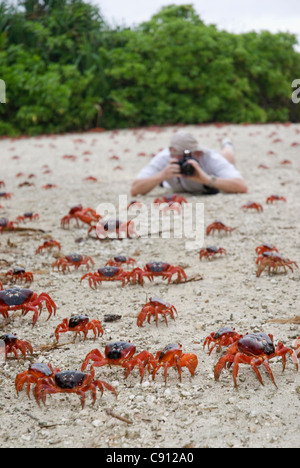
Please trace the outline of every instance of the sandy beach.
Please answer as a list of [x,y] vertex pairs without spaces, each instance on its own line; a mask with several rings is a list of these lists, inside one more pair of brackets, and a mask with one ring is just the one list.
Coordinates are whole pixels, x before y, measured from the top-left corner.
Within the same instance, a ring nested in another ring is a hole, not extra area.
[[[235,228],[231,235],[204,236],[204,247],[212,244],[226,249],[227,254],[211,260],[199,259],[199,248],[187,247],[185,238],[165,238],[161,235],[119,240],[98,240],[94,232],[88,235],[88,225],[71,221],[68,229],[61,228],[61,220],[77,203],[95,209],[105,203],[118,207],[120,195],[131,201],[130,186],[140,169],[161,149],[169,145],[170,137],[179,127],[170,127],[97,132],[18,139],[0,140],[1,181],[6,182],[1,191],[13,194],[8,199],[0,198],[0,217],[13,220],[27,212],[38,213],[39,219],[18,223],[19,230],[0,233],[0,279],[6,289],[12,284],[5,275],[8,270],[20,265],[34,274],[34,282],[28,287],[39,294],[45,292],[55,301],[58,311],[49,318],[45,305],[34,327],[31,313],[12,312],[7,320],[0,315],[1,334],[16,333],[18,338],[32,343],[34,353],[18,360],[11,353],[0,368],[1,447],[69,447],[142,448],[263,447],[274,448],[300,447],[300,377],[289,355],[284,373],[281,358],[271,359],[270,364],[277,388],[262,365],[260,371],[264,385],[259,382],[250,365],[240,365],[236,389],[233,382],[232,368],[224,369],[218,382],[214,378],[214,367],[225,350],[209,352],[203,345],[206,337],[224,326],[233,327],[240,334],[261,332],[274,335],[275,347],[279,341],[292,349],[300,331],[300,321],[279,322],[299,317],[300,270],[295,267],[269,275],[266,269],[258,278],[255,248],[263,243],[274,244],[283,256],[300,264],[300,124],[270,124],[266,125],[228,125],[184,126],[206,147],[219,149],[223,137],[231,137],[236,150],[237,166],[250,187],[247,194],[219,194],[215,196],[184,195],[190,204],[204,203],[204,228],[217,219]],[[29,363],[50,363],[61,370],[80,370],[86,354],[97,347],[103,355],[106,343],[122,340],[136,344],[136,353],[146,350],[154,355],[168,344],[181,343],[183,353],[195,353],[199,362],[194,376],[183,366],[181,383],[176,368],[169,368],[166,385],[162,368],[153,379],[146,369],[142,384],[137,366],[125,380],[122,367],[95,367],[96,377],[115,387],[118,396],[105,389],[102,398],[99,389],[94,406],[89,391],[82,410],[79,395],[67,394],[48,395],[45,405],[38,406],[32,394],[29,400],[25,388],[17,395],[14,384],[16,375],[28,369]],[[158,277],[152,282],[146,279],[144,286],[128,284],[122,287],[120,282],[104,283],[94,290],[90,288],[87,280],[79,281],[86,271],[83,266],[65,273],[51,268],[58,256],[71,253],[90,256],[95,264],[89,271],[94,272],[114,256],[123,255],[136,259],[136,267],[143,267],[147,262],[162,261],[183,268],[190,281],[177,284]],[[94,340],[93,331],[89,332],[85,341],[79,335],[74,343],[73,332],[61,334],[57,348],[54,332],[59,323],[73,314],[86,314],[92,319],[100,320],[104,334]],[[167,327],[162,317],[137,327],[137,317],[143,306],[152,297],[158,297],[174,305],[178,313],[173,321],[169,316]],[[136,198],[149,208],[154,199],[169,192],[159,186],[148,195]],[[61,252],[55,249],[36,254],[36,249],[51,237],[61,244]],[[263,211],[240,209],[250,201],[261,203]],[[273,193],[285,197],[287,201],[265,202]],[[106,314],[121,315],[117,321],[105,322]],[[54,185],[49,189],[42,188],[48,184]]]

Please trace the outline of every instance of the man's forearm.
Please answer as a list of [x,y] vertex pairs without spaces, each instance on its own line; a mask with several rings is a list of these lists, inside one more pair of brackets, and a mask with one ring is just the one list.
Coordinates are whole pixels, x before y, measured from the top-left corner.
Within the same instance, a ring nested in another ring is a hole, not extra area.
[[[228,179],[222,178],[216,178],[213,184],[213,187],[221,191],[229,193],[247,193],[248,189],[243,179],[239,178]],[[212,179],[209,177],[207,185],[210,185]]]
[[212,188],[215,188],[221,191],[229,193],[248,193],[248,188],[245,182],[242,178],[238,177],[234,178],[223,178],[215,176],[211,176],[206,173],[194,160],[189,160],[190,164],[195,168],[195,174],[189,178],[194,181],[202,184],[207,185]]
[[147,194],[149,192],[162,182],[164,180],[162,177],[161,173],[159,173],[148,178],[138,179],[132,184],[131,193],[132,196],[141,195]]

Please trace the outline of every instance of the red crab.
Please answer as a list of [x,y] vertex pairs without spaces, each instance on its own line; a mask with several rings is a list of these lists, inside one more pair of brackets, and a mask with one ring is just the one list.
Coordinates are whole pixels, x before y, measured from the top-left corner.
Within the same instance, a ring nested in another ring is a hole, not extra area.
[[273,374],[269,365],[270,358],[278,357],[282,357],[284,371],[286,363],[286,354],[289,353],[298,371],[298,360],[291,348],[286,347],[279,341],[276,348],[276,350],[273,342],[273,336],[270,334],[268,335],[264,333],[250,333],[245,335],[229,347],[225,355],[221,357],[215,367],[214,372],[215,380],[219,380],[220,375],[223,369],[226,365],[230,366],[233,362],[233,378],[235,387],[237,387],[237,377],[240,363],[250,364],[261,384],[263,383],[258,367],[263,364],[275,386],[277,386],[275,382]]
[[88,316],[79,314],[80,315],[74,315],[69,319],[65,318],[62,323],[58,325],[55,331],[55,336],[57,341],[59,341],[59,337],[60,333],[65,333],[71,331],[75,333],[75,341],[78,334],[82,332],[84,333],[84,341],[86,338],[89,330],[92,330],[95,338],[101,334],[103,336],[103,330],[100,321],[96,319],[90,320]]
[[150,367],[150,362],[154,359],[152,354],[145,350],[135,356],[136,346],[130,342],[122,341],[115,341],[117,342],[112,342],[106,345],[104,353],[104,357],[99,350],[95,349],[88,353],[81,367],[82,372],[86,368],[90,360],[93,361],[92,367],[101,367],[105,365],[114,366],[120,366],[126,369],[125,378],[127,378],[129,374],[135,366],[139,366],[139,370],[142,382],[144,375],[144,369],[148,364],[148,371]]
[[77,160],[77,156],[71,155],[67,155],[69,154],[62,156],[62,159],[70,160],[74,162],[75,161]]
[[180,205],[187,202],[185,198],[180,196],[170,194],[169,195],[165,195],[162,199],[158,198],[155,199],[153,203],[155,204],[162,205],[162,211],[165,213],[170,210],[177,211],[177,213],[180,213],[181,211]]
[[[203,349],[207,345],[209,351],[209,355],[210,355],[215,347],[218,346],[218,352],[220,351],[222,346],[228,346],[232,344],[241,338],[243,336],[236,332],[234,328],[228,327],[221,327],[217,332],[213,332],[208,336],[206,338],[204,342]],[[211,347],[211,343],[215,343],[212,345]]]
[[36,254],[40,253],[45,249],[52,249],[57,246],[58,250],[61,250],[61,244],[55,240],[53,239],[49,239],[51,240],[46,240],[42,245],[37,248],[36,253]]
[[49,314],[48,319],[52,316],[51,315],[56,313],[56,305],[49,295],[43,292],[39,295],[35,292],[29,289],[24,289],[17,287],[13,287],[15,288],[10,288],[0,291],[0,312],[4,318],[8,318],[8,312],[11,311],[22,310],[22,315],[26,315],[30,311],[34,312],[33,319],[33,326],[34,326],[42,310],[42,304],[44,301]]
[[29,365],[28,370],[22,372],[17,375],[15,379],[15,387],[18,394],[21,390],[22,391],[24,384],[27,384],[27,394],[30,398],[30,388],[31,384],[36,384],[41,379],[49,378],[54,375],[55,372],[59,372],[58,368],[53,369],[51,364],[39,363],[36,363]]
[[134,226],[134,222],[131,220],[125,223],[117,219],[109,219],[109,220],[98,222],[96,228],[97,237],[101,239],[108,238],[114,238],[118,239],[127,238],[137,238],[138,234],[135,231]]
[[102,218],[103,217],[94,210],[94,209],[90,208],[86,208],[81,211],[79,211],[75,212],[75,216],[78,224],[78,220],[84,223],[85,224],[89,225],[90,229],[89,228],[88,234],[94,229],[96,229],[96,225]]
[[18,185],[18,188],[21,188],[27,186],[25,187],[35,186],[35,184],[33,183],[27,182],[29,181],[25,181],[21,183]]
[[157,204],[166,203],[170,204],[173,203],[178,203],[180,204],[187,203],[187,200],[183,197],[176,194],[168,194],[160,198],[156,198],[153,203],[159,203]]
[[5,276],[9,276],[10,277],[12,282],[15,283],[19,280],[21,283],[24,279],[25,283],[29,283],[33,282],[33,274],[30,272],[26,272],[24,268],[22,267],[17,267],[12,270],[9,270],[6,274]]
[[162,351],[158,351],[154,360],[152,364],[154,368],[152,375],[153,381],[157,372],[162,366],[164,369],[165,384],[167,381],[167,373],[169,367],[176,367],[178,371],[180,382],[181,380],[181,368],[186,366],[192,375],[194,375],[196,368],[198,364],[198,360],[196,355],[191,353],[182,353],[182,344],[168,344]]
[[282,165],[286,165],[291,164],[293,163],[289,160],[285,159],[286,160],[283,160],[279,163]]
[[116,256],[108,261],[105,266],[113,266],[120,267],[125,264],[126,265],[134,265],[136,262],[137,261],[132,258],[127,258],[126,256],[121,255],[117,256]]
[[54,262],[52,266],[54,269],[56,266],[59,271],[61,268],[64,273],[66,270],[70,271],[70,266],[74,266],[77,271],[81,265],[85,265],[89,271],[89,262],[93,265],[95,264],[94,263],[91,257],[78,254],[69,254],[65,256],[60,258],[59,258]]
[[46,185],[42,186],[43,189],[48,190],[53,188],[57,188],[57,185],[56,184],[52,184],[48,183],[49,184],[44,184]]
[[169,211],[176,211],[179,215],[181,212],[181,208],[179,204],[175,202],[168,202],[166,206],[163,206],[162,204],[161,210],[163,213],[167,213]]
[[133,269],[131,273],[129,274],[129,278],[134,285],[138,282],[143,285],[144,283],[144,277],[148,277],[150,281],[153,281],[154,276],[160,276],[164,279],[168,279],[168,283],[170,283],[173,275],[177,273],[177,278],[176,282],[178,283],[183,280],[187,280],[187,277],[182,267],[170,265],[169,263],[163,262],[150,262],[145,265],[144,269],[138,268]]
[[274,251],[278,253],[278,252],[277,248],[274,245],[266,243],[256,247],[256,249],[255,250],[258,255],[261,255],[265,253],[265,252],[269,252]]
[[77,226],[79,226],[79,221],[83,222],[84,224],[88,224],[90,227],[89,233],[93,228],[94,230],[95,226],[91,224],[93,223],[97,223],[101,218],[101,216],[93,209],[89,207],[85,208],[84,209],[80,203],[79,205],[73,206],[70,210],[68,214],[61,219],[61,226],[64,228],[69,225],[71,219],[75,219],[76,221]]
[[241,208],[244,209],[254,209],[258,212],[263,212],[263,208],[261,204],[254,202],[248,202],[248,203],[242,206]]
[[212,223],[207,227],[206,232],[207,235],[214,234],[215,231],[221,232],[222,231],[226,233],[231,233],[235,228],[230,227],[226,226],[223,222],[219,221],[216,221]]
[[96,177],[92,176],[88,176],[86,177],[82,180],[87,181],[97,182],[98,179]]
[[31,221],[40,219],[39,218],[39,213],[27,212],[23,214],[25,215],[19,216],[16,218],[16,222],[25,222],[27,220]]
[[300,335],[296,340],[294,344],[295,352],[298,358],[300,358]]
[[34,392],[35,397],[38,404],[39,404],[41,399],[43,403],[45,403],[47,394],[68,393],[73,393],[80,396],[82,409],[84,408],[85,402],[85,393],[91,390],[93,403],[94,404],[96,400],[96,392],[98,388],[102,395],[105,388],[117,395],[115,388],[106,382],[99,379],[95,380],[95,373],[93,368],[91,368],[90,373],[84,373],[76,370],[60,371],[54,373],[48,377],[39,379],[36,385]]
[[129,277],[130,273],[128,272],[124,272],[122,268],[116,267],[104,266],[106,267],[100,268],[94,273],[86,273],[81,279],[81,283],[85,278],[89,278],[89,287],[96,289],[98,283],[102,284],[103,281],[121,281],[123,286],[124,286]]
[[130,210],[131,207],[142,208],[144,205],[141,201],[137,200],[133,200],[128,204],[127,209],[128,210]]
[[5,230],[14,230],[15,228],[15,222],[11,221],[10,221],[6,218],[0,218],[0,233],[4,231]]
[[205,257],[206,259],[207,257],[209,261],[210,260],[218,254],[222,255],[222,254],[226,255],[227,253],[226,249],[222,248],[223,247],[218,248],[217,246],[209,246],[205,248],[204,248],[199,251],[199,254],[200,260]]
[[64,229],[66,225],[70,226],[69,225],[71,219],[75,219],[78,227],[79,225],[78,220],[76,216],[76,212],[79,212],[83,210],[83,206],[80,204],[73,206],[69,211],[68,215],[64,216],[61,220],[61,225]]
[[19,360],[18,349],[22,354],[25,359],[27,350],[30,354],[33,354],[33,350],[32,346],[29,342],[18,339],[16,335],[14,334],[9,333],[1,336],[0,335],[0,340],[4,341],[5,347],[5,359],[9,353],[14,353],[15,357]]
[[288,267],[293,273],[293,269],[292,265],[295,265],[296,268],[299,268],[296,262],[289,259],[283,257],[276,252],[270,251],[272,252],[264,252],[263,255],[258,257],[256,262],[259,266],[256,273],[256,277],[260,277],[261,274],[267,267],[269,276],[271,272],[276,273],[281,266],[286,273],[287,271],[286,267]]
[[287,201],[285,197],[277,195],[273,195],[269,196],[266,200],[267,205],[268,204],[272,204],[275,201],[281,201],[285,202]]
[[13,194],[11,193],[4,192],[0,192],[0,198],[9,199],[11,198]]
[[158,316],[159,314],[163,315],[166,325],[168,325],[167,318],[168,313],[174,321],[175,319],[174,314],[177,314],[177,311],[175,307],[169,303],[168,303],[157,297],[154,297],[149,299],[151,300],[145,304],[142,309],[137,318],[137,325],[141,327],[146,319],[148,320],[148,323],[150,323],[151,316],[155,316],[156,326],[158,326]]

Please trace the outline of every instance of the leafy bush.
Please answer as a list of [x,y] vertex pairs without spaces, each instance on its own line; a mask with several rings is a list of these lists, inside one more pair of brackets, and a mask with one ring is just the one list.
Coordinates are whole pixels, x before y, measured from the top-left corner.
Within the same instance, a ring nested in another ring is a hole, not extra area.
[[135,31],[119,31],[120,36],[126,39],[125,46],[104,51],[108,65],[105,71],[111,82],[111,90],[110,95],[115,125],[137,125],[175,123],[190,123],[220,121],[233,122],[262,122],[278,120],[284,121],[289,119],[291,103],[291,85],[297,69],[299,77],[300,55],[293,50],[297,40],[293,35],[284,33],[272,34],[267,32],[236,35],[223,31],[218,31],[215,26],[205,26],[190,5],[178,7],[174,6],[165,7],[148,22],[140,25]]
[[97,9],[79,0],[27,0],[21,3],[24,9],[9,7],[5,1],[0,4],[0,76],[6,83],[7,94],[6,105],[0,106],[0,114],[3,119],[0,123],[0,134],[33,134],[85,130],[96,124],[106,87],[104,72],[98,50],[103,44],[106,27]]
[[205,25],[191,5],[165,7],[148,21],[130,29],[118,27],[112,29],[107,26],[98,9],[81,0],[20,0],[15,8],[6,0],[0,0],[0,76],[7,84],[7,103],[0,106],[0,134],[16,135],[21,133],[30,134],[81,131],[97,126],[112,128],[183,123],[188,124],[219,121],[234,122],[300,121],[300,106],[291,103],[292,81],[300,76],[300,54],[295,51],[296,36],[286,33],[272,34],[266,31],[260,33],[234,34],[219,30],[213,25]]

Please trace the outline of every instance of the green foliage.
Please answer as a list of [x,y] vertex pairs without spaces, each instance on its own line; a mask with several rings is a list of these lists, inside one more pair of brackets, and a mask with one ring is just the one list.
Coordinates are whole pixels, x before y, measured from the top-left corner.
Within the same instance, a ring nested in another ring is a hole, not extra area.
[[135,30],[130,32],[126,31],[126,45],[108,51],[107,56],[108,64],[106,72],[110,79],[112,89],[110,95],[114,112],[109,118],[120,125],[137,125],[175,123],[190,123],[221,121],[232,122],[262,122],[289,119],[291,103],[291,84],[300,65],[300,55],[293,50],[297,40],[293,35],[281,33],[273,34],[267,32],[236,35],[223,31],[219,31],[213,26],[207,26],[197,17],[191,5],[177,7],[173,5],[164,8],[148,22],[141,25]]
[[6,0],[0,0],[0,78],[6,82],[8,103],[0,105],[0,134],[16,135],[21,133],[34,134],[85,130],[99,125],[112,128],[183,123],[188,124],[219,121],[234,122],[300,121],[300,105],[291,103],[292,81],[300,76],[300,54],[295,51],[296,36],[286,33],[272,34],[266,31],[238,35],[219,30],[213,25],[205,25],[196,13],[192,5],[170,5],[163,8],[148,21],[130,29],[121,28],[109,29],[102,17],[99,9],[81,0],[20,0],[15,8]]
[[105,42],[106,26],[97,9],[79,0],[27,0],[19,3],[19,8],[9,7],[6,1],[0,4],[0,77],[5,81],[7,90],[6,104],[0,106],[0,134],[16,135],[21,133],[32,134],[86,130],[98,123],[101,106],[107,87],[99,50]]

